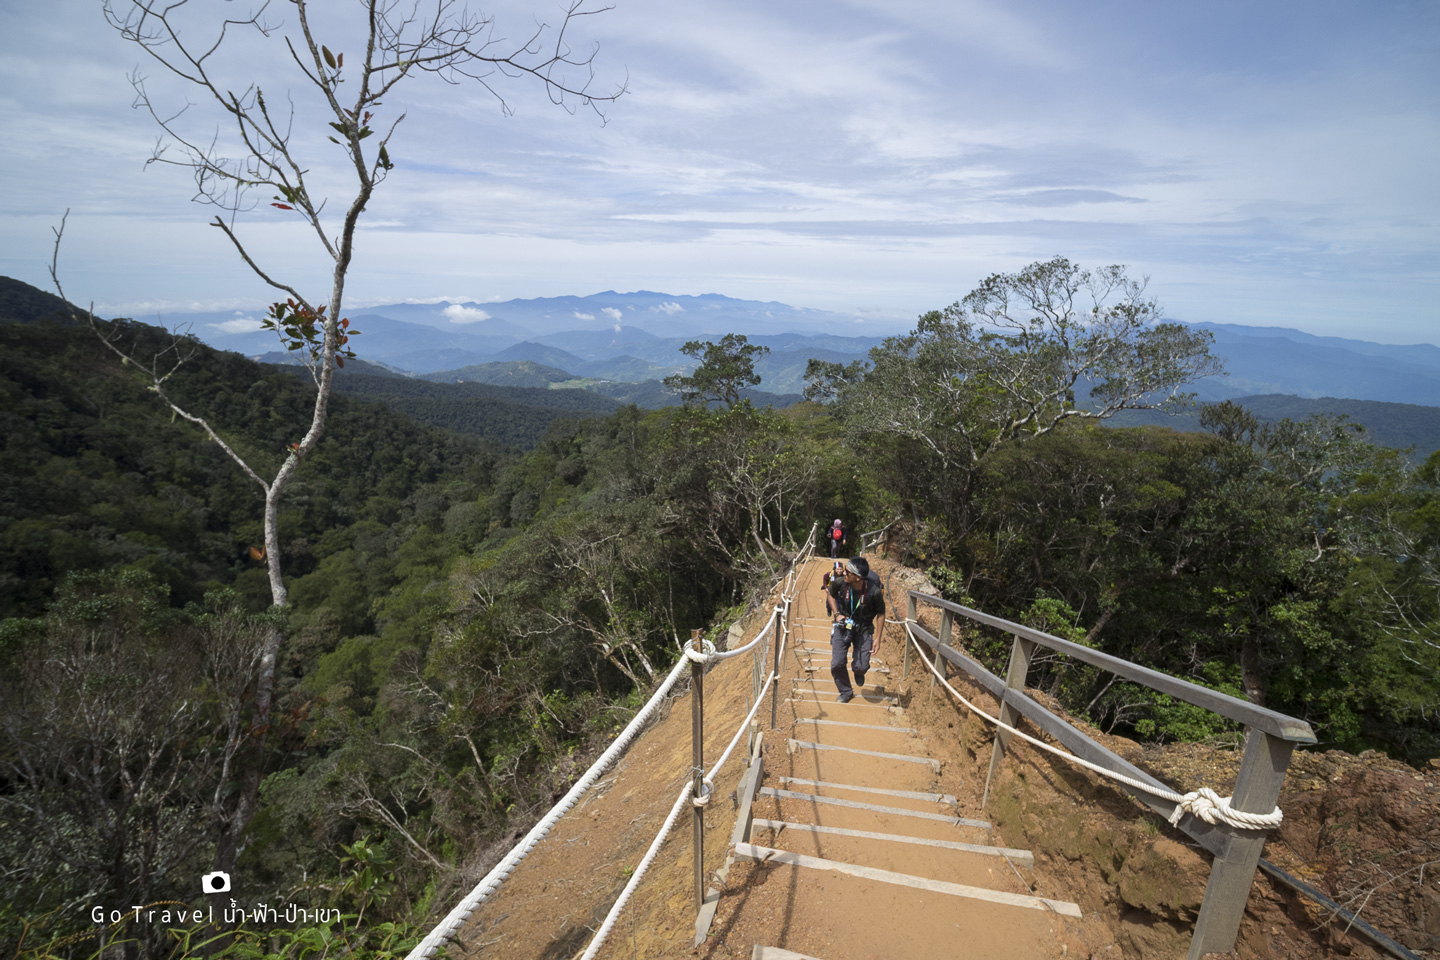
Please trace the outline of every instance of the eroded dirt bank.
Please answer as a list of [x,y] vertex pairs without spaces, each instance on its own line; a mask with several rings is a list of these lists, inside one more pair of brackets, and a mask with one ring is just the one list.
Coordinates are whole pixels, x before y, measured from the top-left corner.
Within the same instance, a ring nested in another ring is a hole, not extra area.
[[[1208,876],[1210,858],[1158,816],[1098,778],[1022,747],[1003,762],[986,813],[1009,843],[1036,851],[1037,871],[1068,891],[1113,938],[1111,944],[1092,943],[1093,956],[1184,957]],[[1265,846],[1265,858],[1314,887],[1424,958],[1440,956],[1440,761],[1421,771],[1372,751],[1358,757],[1341,751],[1296,751],[1279,801],[1286,821]],[[1234,955],[1241,958],[1388,956],[1317,904],[1262,874],[1257,874]],[[1189,743],[1149,747],[1108,735],[1068,716],[1070,722],[1138,766],[1182,792],[1208,786],[1229,796],[1240,766],[1240,751]],[[928,701],[926,680],[911,711],[924,718],[922,700],[931,704],[930,724],[955,731],[956,762],[983,780],[993,744],[992,728],[947,698]],[[975,685],[951,681],[980,706],[994,713],[995,702]],[[1054,712],[1066,716],[1053,699],[1031,692]]]

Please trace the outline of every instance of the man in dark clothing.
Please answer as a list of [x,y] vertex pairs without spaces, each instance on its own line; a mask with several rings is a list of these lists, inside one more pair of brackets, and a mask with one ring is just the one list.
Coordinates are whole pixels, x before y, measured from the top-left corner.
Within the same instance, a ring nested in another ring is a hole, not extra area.
[[853,699],[854,694],[846,664],[847,650],[851,651],[851,663],[855,686],[862,686],[879,637],[883,635],[886,611],[883,588],[878,575],[870,570],[868,562],[862,557],[854,557],[844,563],[843,578],[831,579],[827,604],[832,613],[831,656],[831,674],[839,690],[838,702],[845,703]]

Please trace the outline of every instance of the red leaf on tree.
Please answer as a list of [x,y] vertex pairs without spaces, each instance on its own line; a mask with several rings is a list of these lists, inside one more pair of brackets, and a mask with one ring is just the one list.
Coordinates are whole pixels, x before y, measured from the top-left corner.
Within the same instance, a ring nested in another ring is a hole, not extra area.
[[270,204],[274,207],[284,210],[293,210],[294,208],[288,204],[282,203],[277,203]]

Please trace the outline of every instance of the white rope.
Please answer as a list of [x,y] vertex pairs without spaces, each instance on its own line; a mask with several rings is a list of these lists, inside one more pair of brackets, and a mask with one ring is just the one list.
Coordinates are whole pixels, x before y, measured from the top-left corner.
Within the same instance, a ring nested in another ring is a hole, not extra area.
[[695,649],[693,643],[687,644],[683,647],[683,657],[690,661],[703,664],[716,654],[716,648],[713,642],[704,638],[696,638],[703,647],[699,650]]
[[[776,681],[777,676],[775,672],[771,672],[763,685],[749,713],[742,722],[730,743],[705,778],[707,782],[713,782],[719,771],[728,760],[760,708],[763,704],[765,695]],[[784,652],[782,644],[781,654],[782,658]]]
[[[763,703],[766,692],[777,682],[777,673],[772,670],[760,691],[749,713],[739,726],[736,733],[717,762],[702,779],[703,792],[700,797],[693,796],[693,783],[682,792],[670,814],[645,856],[637,867],[596,933],[581,960],[591,960],[603,946],[634,890],[647,870],[671,829],[686,797],[690,797],[692,805],[703,808],[713,796],[715,779],[730,757]],[[782,596],[784,607],[775,607],[775,614],[782,614],[793,599],[793,593],[789,596]],[[783,659],[784,649],[783,630],[777,633],[780,642],[779,657]],[[750,649],[761,637],[757,639],[737,652]],[[766,631],[777,621],[773,614]]]
[[692,785],[687,783],[680,792],[666,820],[605,919],[583,956],[581,960],[592,960],[605,943],[620,915],[652,863],[692,793]]
[[772,672],[750,712],[720,759],[702,780],[703,792],[701,797],[693,797],[693,784],[686,785],[670,814],[645,856],[635,870],[621,895],[613,905],[582,958],[593,958],[605,942],[628,902],[631,894],[649,868],[655,856],[673,826],[684,800],[689,797],[693,806],[704,808],[713,795],[715,777],[726,762],[763,701],[764,694],[776,678],[776,673]]
[[781,608],[775,607],[766,625],[751,642],[742,647],[733,650],[721,652],[713,652],[705,659],[715,661],[732,658],[748,652],[763,640],[774,628],[776,621],[776,617]]
[[570,790],[429,934],[409,952],[405,960],[429,960],[439,948],[509,876],[515,868],[551,830],[555,824],[603,774],[650,718],[688,666],[688,661],[682,656],[654,694],[611,745]]
[[973,712],[998,727],[1049,753],[1141,791],[1176,804],[1168,822],[1177,826],[1184,813],[1188,812],[1209,824],[1225,823],[1234,827],[1249,829],[1272,829],[1281,825],[1284,816],[1278,807],[1268,814],[1249,813],[1232,808],[1232,797],[1222,797],[1206,786],[1183,795],[1126,776],[1049,745],[993,717],[973,704],[951,685],[930,660],[912,628],[916,622],[907,618],[904,622],[911,642],[922,655],[920,659],[953,696]]
[[[610,746],[573,787],[434,929],[406,955],[406,960],[430,960],[438,950],[502,883],[609,767],[648,720],[690,663],[726,659],[749,651],[771,631],[781,610],[776,607],[765,627],[750,644],[737,650],[718,654],[712,642],[703,639],[700,651],[686,644],[682,656],[652,697]],[[704,788],[700,797],[693,796],[693,785],[687,784],[654,842],[614,906],[585,956],[590,959],[602,945],[616,919],[663,842],[688,797],[695,806],[705,806],[713,793],[713,774],[703,780]],[[814,529],[813,525],[805,547],[797,561],[797,566],[804,563],[813,549]],[[790,596],[784,598],[788,608],[797,578],[790,581]],[[734,746],[733,740],[720,763],[727,759]]]

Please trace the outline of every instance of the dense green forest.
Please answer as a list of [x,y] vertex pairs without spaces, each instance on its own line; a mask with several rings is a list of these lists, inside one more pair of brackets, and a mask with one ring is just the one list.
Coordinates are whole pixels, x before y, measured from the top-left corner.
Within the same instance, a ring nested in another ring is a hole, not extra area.
[[530,387],[499,386],[475,382],[440,384],[418,379],[345,374],[336,378],[336,392],[379,402],[418,421],[474,436],[498,446],[534,447],[552,420],[610,414],[619,407],[619,403],[586,390],[553,390]]
[[[627,719],[690,628],[721,629],[785,561],[816,517],[845,516],[856,529],[889,525],[894,555],[926,569],[948,596],[1309,719],[1327,747],[1384,749],[1418,764],[1440,752],[1440,455],[1416,467],[1342,421],[1322,417],[1265,425],[1234,404],[1206,409],[1200,432],[1106,427],[1075,409],[1065,376],[1087,344],[1034,332],[1012,339],[976,332],[984,298],[922,318],[914,333],[885,342],[864,365],[812,364],[810,401],[776,411],[744,400],[652,410],[549,408],[532,449],[505,434],[416,422],[403,401],[342,389],[324,442],[302,467],[280,514],[290,606],[272,611],[258,545],[261,494],[194,426],[172,418],[86,328],[39,321],[60,305],[46,302],[0,329],[5,451],[0,471],[0,865],[10,903],[0,907],[0,940],[28,957],[93,955],[91,906],[198,900],[196,879],[214,865],[217,817],[244,777],[234,743],[261,745],[262,804],[238,852],[235,899],[337,910],[327,928],[364,956],[402,949],[544,809]],[[313,385],[285,371],[200,347],[172,384],[255,462],[277,459],[306,423]],[[1062,659],[1043,665],[1035,681],[1102,727],[1144,738],[1230,741],[1235,732],[1200,712]],[[1116,327],[1132,358],[1100,390],[1114,400],[1188,374],[1168,357],[1207,366],[1204,337],[1146,323]],[[248,726],[258,637],[278,625],[284,632],[274,723]],[[127,956],[167,956],[174,947],[159,927],[119,925]],[[523,418],[478,389],[460,420]],[[117,322],[126,337],[159,350],[169,335],[141,324]],[[303,928],[265,949],[300,957]],[[979,653],[998,665],[1005,655],[998,638],[977,638]]]

